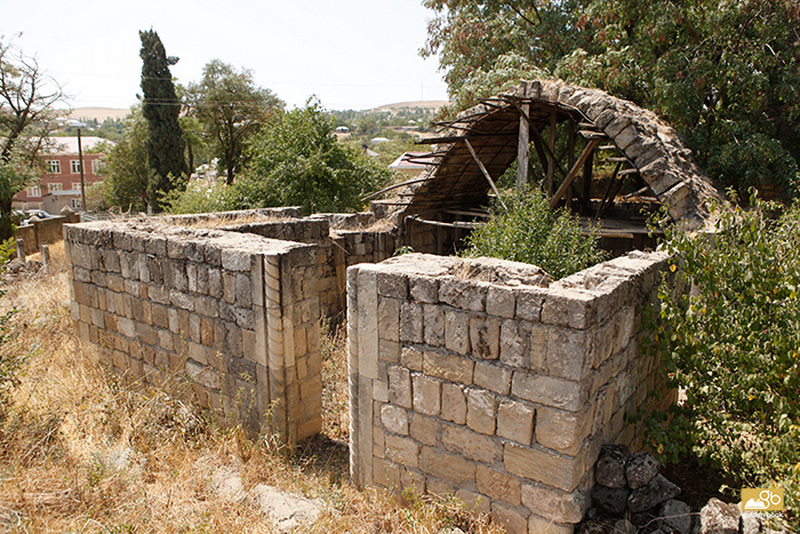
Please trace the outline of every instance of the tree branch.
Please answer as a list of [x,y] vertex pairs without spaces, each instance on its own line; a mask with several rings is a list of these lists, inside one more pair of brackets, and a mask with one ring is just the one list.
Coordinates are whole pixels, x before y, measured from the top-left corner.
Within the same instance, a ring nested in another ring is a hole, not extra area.
[[[511,8],[516,14],[532,26],[536,26],[536,24],[523,14],[517,7],[512,5]],[[541,17],[535,4],[536,3],[532,3],[532,6],[536,15],[536,17],[540,25],[542,22]]]

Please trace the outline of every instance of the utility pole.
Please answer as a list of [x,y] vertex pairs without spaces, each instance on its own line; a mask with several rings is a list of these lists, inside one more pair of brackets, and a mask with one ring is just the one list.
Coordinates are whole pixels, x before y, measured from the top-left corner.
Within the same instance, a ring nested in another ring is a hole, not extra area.
[[78,135],[78,140],[79,162],[81,182],[81,211],[85,211],[86,202],[85,199],[85,187],[84,170],[84,166],[82,152],[81,130],[79,127],[77,131]]

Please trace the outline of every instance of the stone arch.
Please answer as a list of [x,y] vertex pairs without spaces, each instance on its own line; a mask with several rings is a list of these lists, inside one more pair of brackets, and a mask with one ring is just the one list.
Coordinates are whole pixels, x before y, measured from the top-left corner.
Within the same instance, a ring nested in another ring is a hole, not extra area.
[[[408,214],[429,213],[434,210],[477,205],[485,202],[493,186],[491,178],[500,176],[515,159],[522,158],[530,139],[535,145],[544,165],[560,166],[563,179],[557,195],[581,172],[575,166],[583,163],[580,158],[571,158],[568,173],[538,133],[549,125],[569,121],[571,135],[580,135],[594,148],[615,148],[622,156],[616,159],[628,167],[622,173],[638,174],[654,197],[667,208],[672,219],[693,228],[702,227],[712,218],[708,201],[723,199],[708,177],[693,160],[691,151],[683,145],[676,131],[653,112],[599,90],[579,87],[556,80],[522,81],[511,90],[491,98],[459,114],[455,120],[446,124],[445,135],[426,141],[435,146],[425,160],[431,165],[425,175],[414,185],[404,210]],[[528,124],[528,138],[522,132],[524,123]]]

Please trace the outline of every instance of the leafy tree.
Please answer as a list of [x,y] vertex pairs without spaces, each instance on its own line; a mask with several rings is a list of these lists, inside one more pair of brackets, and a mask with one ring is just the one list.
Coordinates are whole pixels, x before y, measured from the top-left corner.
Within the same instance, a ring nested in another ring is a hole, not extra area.
[[302,206],[305,213],[351,211],[357,210],[362,206],[361,198],[390,180],[391,174],[386,168],[370,160],[360,148],[338,142],[333,134],[334,118],[323,110],[318,102],[310,100],[305,107],[292,110],[276,118],[253,139],[247,152],[251,160],[245,171],[247,179],[241,181],[237,189],[239,208],[249,208],[296,205]]
[[141,87],[144,94],[142,111],[149,127],[149,137],[147,143],[149,164],[154,171],[147,186],[148,203],[155,208],[159,208],[159,196],[175,187],[176,180],[186,175],[187,168],[184,153],[185,144],[179,121],[181,106],[176,93],[169,67],[177,63],[178,58],[166,55],[164,47],[157,33],[153,29],[139,32],[142,45],[140,56],[143,61]]
[[53,127],[55,116],[54,105],[63,99],[63,93],[57,84],[41,70],[35,57],[26,56],[11,43],[0,43],[0,147],[0,235],[0,240],[7,240],[12,234],[11,208],[14,195],[36,180],[35,170],[39,162],[37,156],[47,147],[48,137]]
[[117,141],[121,139],[125,126],[123,120],[110,118],[105,120],[104,121],[96,133],[97,136],[111,141]]
[[593,230],[585,235],[578,218],[566,211],[552,211],[549,207],[549,201],[540,188],[528,191],[521,191],[502,196],[503,202],[496,201],[492,204],[490,218],[487,223],[474,231],[467,239],[468,248],[462,252],[467,256],[488,256],[537,265],[548,273],[555,279],[559,279],[584,269],[605,259],[605,253],[597,247],[600,234]]
[[140,107],[133,107],[131,113],[124,120],[126,127],[122,140],[111,146],[105,146],[105,163],[98,172],[105,178],[102,183],[104,200],[110,206],[116,206],[123,210],[145,211],[152,199],[148,185],[154,181],[155,171],[150,167],[149,150],[149,129]]
[[191,83],[188,88],[188,104],[192,113],[200,122],[208,134],[212,137],[215,151],[227,174],[227,184],[231,185],[245,162],[244,149],[247,142],[258,130],[261,124],[267,120],[273,112],[283,107],[283,102],[268,89],[262,88],[255,84],[252,71],[245,69],[239,72],[234,67],[215,58],[204,67],[202,80],[198,83]]
[[495,94],[503,85],[519,83],[519,75],[554,71],[563,57],[576,49],[592,49],[592,33],[583,31],[582,16],[590,0],[567,0],[560,2],[546,2],[539,0],[424,0],[423,5],[437,13],[429,22],[427,42],[421,52],[424,58],[437,55],[452,97],[458,95],[461,88],[494,71],[510,75],[504,81],[500,75],[490,86],[477,86],[474,93],[461,93],[460,107],[472,105],[477,99]]
[[181,127],[184,133],[184,138],[186,142],[186,158],[189,170],[193,173],[199,164],[203,164],[208,162],[208,155],[210,151],[206,137],[204,134],[203,127],[199,120],[195,117],[190,115],[185,115],[180,118]]
[[[525,77],[552,75],[573,83],[600,88],[655,111],[676,126],[702,165],[724,184],[736,185],[743,195],[751,184],[774,187],[790,196],[797,192],[797,163],[800,159],[800,91],[800,4],[786,0],[742,1],[693,0],[689,2],[646,2],[642,0],[567,0],[560,2],[509,0],[425,0],[423,5],[435,11],[423,55],[438,54],[454,99],[465,106]],[[760,170],[762,154],[766,156],[772,172]]]

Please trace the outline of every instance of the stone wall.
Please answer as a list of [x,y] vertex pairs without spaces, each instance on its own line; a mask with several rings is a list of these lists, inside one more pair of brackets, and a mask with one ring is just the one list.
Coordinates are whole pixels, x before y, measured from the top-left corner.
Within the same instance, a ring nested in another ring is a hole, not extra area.
[[321,261],[317,283],[317,289],[322,315],[328,317],[334,316],[342,312],[344,305],[344,271],[346,267],[345,253],[340,246],[336,246],[330,235],[329,224],[327,220],[318,218],[295,218],[282,220],[256,221],[223,226],[219,229],[239,233],[259,235],[266,238],[298,242],[315,245]]
[[79,222],[79,215],[73,214],[68,216],[56,216],[34,222],[30,224],[18,227],[15,238],[23,241],[23,252],[27,255],[34,254],[40,251],[40,246],[44,244],[51,244],[62,240],[62,228],[64,224]]
[[[102,222],[67,226],[64,232],[72,273],[72,314],[80,337],[98,346],[108,363],[119,372],[158,383],[168,370],[189,375],[199,405],[219,411],[255,432],[268,424],[290,444],[318,432],[321,426],[320,319],[343,313],[346,267],[362,262],[378,262],[394,254],[397,232],[389,226],[369,228],[375,223],[372,214],[300,216],[299,209],[280,209],[134,219],[127,222]],[[331,231],[331,223],[341,228]]]
[[[654,294],[668,257],[662,254],[630,253],[554,283],[536,267],[495,260],[472,260],[411,254],[376,264],[348,268],[347,285],[351,404],[351,474],[359,484],[401,489],[412,488],[420,493],[453,494],[481,510],[489,511],[513,533],[570,533],[583,516],[593,480],[593,468],[603,443],[620,443],[639,449],[643,430],[625,419],[626,414],[662,406],[674,398],[660,377],[657,361],[638,352],[642,307],[655,302]],[[647,395],[653,389],[661,392],[660,401]]]
[[71,266],[72,316],[80,336],[100,348],[105,361],[121,372],[153,383],[163,380],[166,371],[185,374],[192,382],[194,394],[199,404],[230,416],[253,431],[268,428],[291,444],[319,432],[321,427],[320,310],[317,285],[323,261],[316,246],[220,230],[171,226],[159,220],[122,223],[102,222],[65,226],[64,235],[68,261]]

